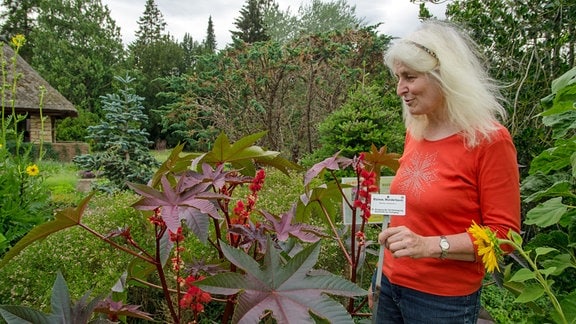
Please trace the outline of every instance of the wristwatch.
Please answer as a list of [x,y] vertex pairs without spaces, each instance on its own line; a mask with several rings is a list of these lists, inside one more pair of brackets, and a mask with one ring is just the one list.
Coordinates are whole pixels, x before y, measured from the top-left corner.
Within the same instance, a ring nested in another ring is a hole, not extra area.
[[449,248],[450,248],[450,245],[446,237],[444,236],[440,236],[440,240],[439,245],[441,249],[440,259],[443,259],[447,257]]

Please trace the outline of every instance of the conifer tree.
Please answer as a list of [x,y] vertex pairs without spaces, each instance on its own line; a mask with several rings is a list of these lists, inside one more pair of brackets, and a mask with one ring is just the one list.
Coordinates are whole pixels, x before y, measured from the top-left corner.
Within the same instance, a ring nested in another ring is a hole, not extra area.
[[138,29],[135,33],[137,45],[148,45],[168,36],[165,34],[166,24],[162,13],[157,6],[154,0],[146,0],[145,9],[138,21]]
[[105,114],[103,119],[99,125],[88,127],[88,134],[87,139],[93,143],[92,149],[94,153],[78,156],[74,159],[75,163],[85,170],[102,171],[102,176],[107,179],[117,188],[126,188],[126,181],[137,183],[146,183],[153,174],[153,169],[159,164],[151,154],[148,148],[151,143],[147,140],[148,134],[144,127],[148,118],[144,111],[142,103],[145,99],[135,94],[130,84],[135,80],[128,76],[125,78],[115,77],[123,86],[119,93],[109,94],[101,97]]
[[205,39],[203,44],[205,49],[207,53],[214,53],[216,49],[217,44],[214,29],[212,18],[213,17],[209,16],[206,39]]
[[184,60],[184,64],[186,71],[190,70],[195,64],[197,55],[201,52],[203,46],[199,42],[194,40],[192,36],[188,33],[185,33],[182,41],[180,45],[183,50]]
[[234,40],[241,40],[247,43],[253,43],[261,41],[266,41],[270,39],[266,31],[264,21],[264,13],[267,7],[271,4],[271,0],[247,0],[247,1],[240,11],[240,16],[236,19],[234,24],[238,30],[236,31],[231,31]]
[[145,98],[143,104],[149,121],[147,128],[151,140],[160,140],[159,128],[155,126],[159,123],[159,116],[154,115],[154,110],[166,103],[157,94],[165,90],[161,79],[171,75],[177,75],[186,71],[184,51],[178,42],[166,32],[166,23],[162,14],[154,0],[147,0],[142,16],[138,20],[138,29],[135,34],[137,39],[128,46],[129,52],[129,64],[138,76],[137,94]]

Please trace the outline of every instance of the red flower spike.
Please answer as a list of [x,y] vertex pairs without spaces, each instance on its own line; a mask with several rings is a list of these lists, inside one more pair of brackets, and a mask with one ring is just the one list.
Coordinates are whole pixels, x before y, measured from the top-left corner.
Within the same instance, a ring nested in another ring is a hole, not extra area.
[[176,233],[174,233],[171,231],[169,231],[170,241],[174,242],[179,243],[184,241],[184,236],[182,233],[182,227],[179,227]]
[[252,181],[251,185],[249,187],[252,193],[256,193],[261,190],[264,182],[265,177],[265,173],[264,169],[260,169],[256,174],[256,175]]
[[192,284],[198,280],[202,280],[204,277],[201,276],[197,278],[193,276],[188,276],[185,280],[185,284],[188,288],[186,293],[184,295],[180,300],[179,303],[181,307],[190,309],[196,314],[204,311],[204,304],[205,304],[211,301],[211,296],[207,293]]

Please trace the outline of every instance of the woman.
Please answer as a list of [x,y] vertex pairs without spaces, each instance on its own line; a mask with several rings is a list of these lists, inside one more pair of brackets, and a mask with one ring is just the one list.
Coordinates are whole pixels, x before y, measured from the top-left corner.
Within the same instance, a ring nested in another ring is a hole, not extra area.
[[444,23],[430,21],[422,24],[415,32],[393,44],[385,55],[385,62],[397,78],[397,93],[402,100],[405,123],[407,130],[403,155],[400,160],[400,166],[390,188],[392,194],[406,195],[406,217],[391,216],[390,226],[379,234],[379,242],[386,247],[377,313],[378,323],[476,323],[480,306],[480,292],[485,268],[479,258],[471,236],[466,230],[475,222],[488,227],[504,238],[510,229],[518,232],[520,223],[519,175],[514,144],[509,133],[497,120],[507,115],[501,103],[498,88],[485,71],[478,57],[474,43],[454,27]]

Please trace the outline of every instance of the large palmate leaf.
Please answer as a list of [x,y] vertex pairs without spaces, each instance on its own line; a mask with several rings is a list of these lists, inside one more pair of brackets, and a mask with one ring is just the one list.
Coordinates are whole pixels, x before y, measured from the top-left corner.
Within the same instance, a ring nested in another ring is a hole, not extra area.
[[14,246],[8,251],[0,262],[0,269],[4,266],[13,258],[21,252],[22,250],[36,241],[43,239],[52,234],[70,227],[75,226],[80,224],[82,216],[92,196],[92,193],[81,201],[77,208],[67,208],[56,213],[55,219],[35,227]]
[[242,274],[232,272],[219,274],[195,283],[198,287],[210,293],[229,295],[239,293],[237,305],[233,317],[233,323],[257,323],[262,314],[268,311],[272,311],[272,315],[279,324],[288,323],[315,323],[310,313],[323,318],[332,323],[353,323],[351,316],[340,303],[328,297],[328,294],[349,297],[367,295],[366,291],[344,278],[323,272],[314,273],[313,268],[318,259],[320,248],[320,242],[312,244],[297,254],[284,265],[282,261],[282,257],[269,238],[268,246],[262,267],[252,258],[242,251],[222,243],[222,250],[226,258],[246,273]]
[[160,180],[162,187],[161,191],[145,185],[133,183],[127,185],[143,197],[143,198],[132,205],[137,209],[144,210],[153,210],[161,206],[161,215],[168,228],[171,232],[175,233],[181,224],[182,216],[184,210],[189,207],[194,208],[203,214],[206,214],[216,219],[220,218],[217,205],[213,200],[217,198],[224,199],[228,199],[229,197],[212,193],[207,190],[210,184],[205,182],[201,182],[196,185],[187,188],[186,184],[190,178],[188,177],[180,177],[176,187],[172,188],[171,184],[166,176],[162,176]]
[[151,181],[151,186],[155,187],[159,184],[161,179],[163,175],[178,174],[185,171],[190,167],[191,161],[193,157],[192,155],[187,155],[183,157],[179,156],[182,151],[184,147],[184,144],[180,144],[175,147],[171,152],[170,156],[165,160],[154,175]]
[[273,215],[266,211],[261,211],[262,215],[266,218],[267,222],[263,225],[272,232],[276,233],[277,239],[280,241],[287,241],[292,236],[297,238],[304,242],[308,242],[310,243],[317,242],[321,237],[326,236],[321,228],[305,223],[300,223],[292,224],[292,220],[295,218],[296,210],[296,205],[292,206],[291,210],[278,216]]
[[226,163],[230,163],[232,167],[239,170],[242,174],[254,176],[256,172],[256,164],[272,166],[286,174],[291,170],[301,170],[301,167],[281,157],[280,152],[274,151],[266,150],[259,146],[254,145],[258,140],[264,136],[267,132],[260,132],[242,138],[232,144],[223,132],[217,138],[211,151],[201,156],[201,161],[205,163],[209,163],[213,165],[217,165]]
[[387,167],[396,172],[399,167],[399,159],[401,155],[397,153],[388,153],[386,145],[378,149],[373,143],[370,152],[365,152],[365,159],[366,163],[372,166],[372,170],[376,175],[380,175],[382,167]]
[[352,164],[353,160],[348,158],[339,156],[340,152],[338,152],[331,157],[327,158],[311,167],[306,173],[304,177],[304,186],[308,186],[312,180],[312,179],[316,177],[320,174],[325,170],[329,170],[334,171],[344,169]]

